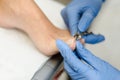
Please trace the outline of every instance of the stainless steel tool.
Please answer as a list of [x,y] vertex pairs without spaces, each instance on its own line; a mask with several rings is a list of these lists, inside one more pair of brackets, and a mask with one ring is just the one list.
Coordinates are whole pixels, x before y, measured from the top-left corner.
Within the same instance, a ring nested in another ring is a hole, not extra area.
[[83,36],[86,36],[94,33],[90,32],[84,31],[86,32],[76,33],[74,36],[76,40],[80,40]]

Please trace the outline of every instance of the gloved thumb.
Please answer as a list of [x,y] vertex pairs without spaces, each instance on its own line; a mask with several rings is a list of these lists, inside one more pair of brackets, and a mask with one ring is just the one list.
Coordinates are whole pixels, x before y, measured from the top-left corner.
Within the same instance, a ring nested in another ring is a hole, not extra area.
[[101,42],[105,40],[105,37],[103,35],[99,34],[98,35],[94,34],[91,34],[83,36],[83,38],[85,41],[85,43],[91,44],[95,44]]

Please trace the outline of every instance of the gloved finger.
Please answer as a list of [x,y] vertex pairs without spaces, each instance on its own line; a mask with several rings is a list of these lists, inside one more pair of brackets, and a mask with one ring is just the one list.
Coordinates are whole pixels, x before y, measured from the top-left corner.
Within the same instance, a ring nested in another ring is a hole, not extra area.
[[[76,71],[73,70],[68,63],[64,61],[64,67],[66,71],[69,75],[69,77],[70,75],[72,79],[73,76],[76,76]],[[85,74],[83,73],[79,72],[81,73],[79,74]]]
[[81,16],[80,14],[81,12],[79,9],[79,12],[69,13],[69,10],[68,13],[68,17],[69,23],[68,21],[69,25],[69,29],[72,36],[74,36],[78,31],[78,26],[79,20]]
[[101,64],[101,59],[100,59],[92,54],[91,52],[84,48],[80,42],[78,40],[77,42],[76,46],[77,45],[76,49],[78,53],[77,53],[79,57],[85,61],[87,63],[94,68],[97,68],[95,69],[99,68],[98,64]]
[[56,43],[59,50],[64,59],[71,67],[74,71],[79,72],[84,72],[88,70],[90,68],[87,66],[78,59],[78,58],[73,52],[68,45],[61,40],[57,40]]
[[80,32],[83,32],[87,30],[94,18],[93,14],[91,9],[88,9],[85,11],[84,12],[81,19],[80,20],[78,26]]
[[[77,30],[78,30],[77,25],[78,25],[78,21],[76,21],[76,22],[74,21],[74,22],[70,23],[72,21],[71,18],[73,15],[71,15],[71,13],[66,12],[66,8],[63,9],[63,10],[61,11],[61,14],[64,20],[64,21],[67,26],[71,34],[72,35],[74,36],[74,34],[76,34]],[[69,17],[70,19],[67,18]],[[79,18],[77,17],[77,18]],[[76,18],[75,18],[76,19]],[[75,22],[75,23],[74,22]],[[76,22],[77,22],[77,23]]]
[[76,73],[74,71],[66,61],[64,61],[64,67],[66,71],[70,74],[73,73],[71,74]]
[[69,26],[68,21],[68,17],[66,12],[66,8],[65,8],[61,11],[61,15],[66,25]]
[[101,42],[105,40],[105,37],[103,35],[99,34],[98,35],[94,34],[91,34],[83,36],[83,38],[85,41],[85,43],[91,44],[95,44]]

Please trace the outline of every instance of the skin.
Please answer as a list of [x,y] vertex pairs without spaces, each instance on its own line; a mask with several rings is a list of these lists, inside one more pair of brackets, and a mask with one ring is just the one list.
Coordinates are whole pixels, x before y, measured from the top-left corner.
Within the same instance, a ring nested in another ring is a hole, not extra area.
[[37,48],[44,54],[48,56],[50,56],[55,54],[59,51],[58,50],[55,43],[56,39],[62,39],[64,41],[73,49],[75,48],[75,38],[73,38],[70,34],[68,30],[63,30],[58,28],[51,23],[41,10],[36,4],[33,0],[0,0],[0,26],[2,26],[4,28],[14,29],[18,29],[25,32],[32,40]]

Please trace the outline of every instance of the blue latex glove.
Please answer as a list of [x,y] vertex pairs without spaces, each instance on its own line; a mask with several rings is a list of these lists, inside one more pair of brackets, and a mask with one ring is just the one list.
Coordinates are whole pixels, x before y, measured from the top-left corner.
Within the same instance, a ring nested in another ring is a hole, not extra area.
[[82,37],[85,41],[85,43],[91,44],[95,44],[101,42],[105,40],[105,37],[103,35],[99,34],[98,35],[94,34],[89,34],[91,35],[87,35]]
[[57,40],[57,42],[56,40],[57,46],[62,55],[64,59],[64,67],[67,72],[73,80],[120,80],[120,71],[115,68],[108,63],[95,56],[89,51],[82,46],[80,42],[77,42],[76,51],[72,51],[69,46],[62,41],[61,40]]
[[[97,15],[100,9],[102,4],[104,1],[105,0],[72,0],[72,1],[67,7],[62,10],[61,14],[66,24],[70,31],[72,36],[73,36],[78,32],[83,32],[87,30],[93,20]],[[92,37],[85,36],[84,38],[85,38],[86,43],[94,44],[100,42],[104,40],[104,37],[101,35],[94,35],[96,34],[92,35]],[[92,38],[93,37],[95,38]]]
[[77,31],[83,32],[87,30],[93,20],[97,15],[100,9],[103,2],[103,0],[72,0],[72,1],[67,7],[62,10],[61,14],[66,24],[70,30],[70,31],[72,35],[76,34]]

